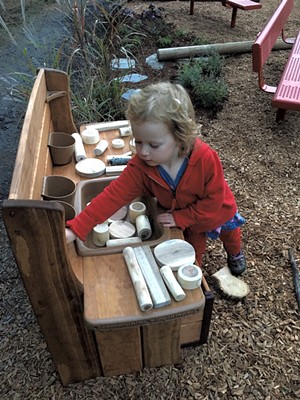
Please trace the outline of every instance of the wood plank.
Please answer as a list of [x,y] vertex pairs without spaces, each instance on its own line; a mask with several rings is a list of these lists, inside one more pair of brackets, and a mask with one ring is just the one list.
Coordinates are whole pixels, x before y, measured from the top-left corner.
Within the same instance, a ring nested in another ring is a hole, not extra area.
[[66,254],[63,214],[63,209],[60,204],[40,201],[20,200],[5,200],[3,206],[3,217],[7,231],[24,284],[48,347],[64,385],[74,382],[92,378],[102,374],[99,361],[98,353],[94,338],[93,332],[87,330],[83,319],[82,298],[82,292],[73,273]]
[[161,323],[143,326],[142,329],[143,346],[144,364],[145,367],[156,367],[164,365],[181,363],[180,340],[180,331],[181,323],[180,319],[175,319],[177,320],[167,321]]
[[104,376],[112,376],[140,371],[143,367],[142,362],[142,355],[140,331],[139,327],[131,327],[133,328],[120,329],[116,331],[109,331],[103,332],[99,331],[95,331],[95,334],[99,351],[102,368]]
[[[27,108],[19,143],[14,170],[11,184],[9,197],[12,199],[32,199],[33,197],[32,190],[37,176],[40,176],[44,171],[44,167],[41,174],[38,169],[39,165],[39,160],[45,160],[45,155],[48,147],[42,146],[41,143],[48,139],[43,136],[44,132],[42,128],[44,124],[44,113],[46,94],[46,85],[44,72],[41,70],[36,79]],[[40,197],[36,197],[38,200]]]
[[48,96],[47,97],[49,100],[49,94],[59,92],[65,92],[65,95],[59,97],[54,96],[53,95],[54,99],[48,102],[51,110],[51,116],[53,127],[54,132],[63,132],[71,134],[77,131],[77,129],[74,123],[70,105],[71,104],[68,74],[62,71],[51,69],[44,69],[45,73],[47,92]]
[[202,324],[204,309],[199,311],[200,312],[191,316],[185,317],[181,319],[180,340],[180,345],[185,345],[199,342],[200,338],[200,334],[202,329]]
[[230,6],[234,8],[238,8],[244,10],[251,10],[260,9],[262,6],[263,5],[254,1],[248,0],[226,0],[225,3]]
[[212,315],[214,300],[214,292],[207,290],[207,292],[204,288],[205,300],[205,305],[202,323],[201,332],[199,343],[200,344],[202,344],[207,343],[208,339],[209,331]]
[[29,199],[41,199],[41,193],[43,182],[44,176],[47,175],[47,167],[51,164],[51,169],[49,173],[53,174],[52,173],[52,162],[48,146],[48,141],[51,123],[50,118],[50,109],[45,104],[42,125],[40,131],[41,135],[40,140],[36,143],[36,147],[35,152],[37,155],[35,162],[36,162],[35,169],[36,172],[33,178],[35,180],[29,181],[29,176],[23,176],[22,180],[25,180],[30,188]]

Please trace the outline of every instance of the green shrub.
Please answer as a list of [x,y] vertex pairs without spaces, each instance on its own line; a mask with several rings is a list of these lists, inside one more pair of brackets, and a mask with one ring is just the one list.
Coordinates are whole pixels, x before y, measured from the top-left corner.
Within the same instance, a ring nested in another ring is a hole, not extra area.
[[198,64],[202,66],[202,70],[204,74],[211,76],[217,77],[221,75],[223,64],[223,60],[219,53],[213,53],[207,57],[203,57],[199,59]]
[[194,100],[195,105],[197,105],[206,109],[216,110],[220,109],[220,108],[228,96],[228,88],[226,83],[222,79],[216,80],[215,78],[202,76],[194,85],[191,89],[191,95]]
[[189,89],[193,87],[196,83],[199,78],[202,74],[202,68],[201,64],[194,62],[191,61],[182,65],[179,71],[179,80],[180,84]]
[[190,60],[189,62],[182,65],[179,71],[179,83],[188,89],[195,105],[206,109],[217,110],[221,108],[228,95],[228,88],[226,83],[221,76],[222,68],[222,59],[220,55],[215,53],[205,57],[195,60]]
[[172,43],[172,38],[168,36],[164,36],[162,37],[160,36],[157,41],[158,46],[162,48],[164,48],[169,47]]
[[189,35],[189,31],[187,30],[181,29],[179,29],[175,31],[175,37],[179,38],[183,38]]
[[208,41],[203,39],[200,37],[195,37],[192,42],[191,45],[195,45],[193,46],[200,45],[206,45],[210,43]]

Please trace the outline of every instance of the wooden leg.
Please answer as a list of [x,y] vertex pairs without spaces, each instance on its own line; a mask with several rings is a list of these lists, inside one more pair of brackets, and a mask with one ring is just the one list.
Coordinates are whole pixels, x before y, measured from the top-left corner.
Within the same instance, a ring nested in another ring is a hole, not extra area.
[[142,370],[143,366],[142,361],[141,340],[140,335],[140,327],[133,327],[131,328],[127,328],[108,331],[95,331],[95,334],[104,376],[112,376],[135,372]]
[[177,319],[166,322],[149,325],[142,327],[143,337],[143,341],[144,363],[145,367],[157,367],[162,365],[166,365],[180,363],[181,359],[180,346],[180,334],[181,320]]
[[180,342],[181,346],[183,346],[193,344],[198,344],[199,342],[203,316],[203,310],[200,311],[202,312],[199,312],[190,316],[184,317],[181,319]]
[[194,13],[194,0],[190,0],[190,15],[193,15]]
[[276,118],[276,122],[278,122],[284,120],[286,112],[286,109],[278,109],[277,112]]
[[231,28],[234,28],[235,26],[237,13],[237,9],[235,6],[232,10],[231,26]]
[[214,293],[209,290],[210,291],[204,291],[205,297],[205,306],[202,324],[200,339],[199,344],[202,344],[207,343],[208,339],[210,323],[211,323],[212,314],[214,301]]

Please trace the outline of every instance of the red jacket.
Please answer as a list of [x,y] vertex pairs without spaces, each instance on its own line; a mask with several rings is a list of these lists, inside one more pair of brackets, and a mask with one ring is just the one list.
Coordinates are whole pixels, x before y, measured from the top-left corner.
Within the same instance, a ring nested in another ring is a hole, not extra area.
[[84,240],[94,226],[103,222],[123,206],[131,202],[138,197],[145,195],[156,197],[160,205],[167,210],[171,210],[177,226],[183,230],[188,228],[196,232],[207,232],[222,225],[233,217],[237,210],[235,199],[224,177],[222,165],[216,152],[207,145],[197,138],[193,150],[190,155],[188,165],[174,193],[160,175],[158,168],[146,165],[137,155],[130,161],[122,174],[92,200],[90,204],[77,216],[66,223],[80,239]]

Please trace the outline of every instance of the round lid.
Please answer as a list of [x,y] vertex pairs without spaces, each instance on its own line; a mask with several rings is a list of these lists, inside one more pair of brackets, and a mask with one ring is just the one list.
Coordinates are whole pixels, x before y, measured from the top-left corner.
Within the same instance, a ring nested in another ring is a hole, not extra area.
[[127,206],[124,206],[120,209],[114,214],[110,217],[108,218],[108,222],[111,223],[120,220],[124,219],[127,213]]
[[91,158],[86,158],[86,159],[79,161],[75,166],[76,172],[81,176],[88,178],[92,178],[100,176],[104,174],[106,169],[106,165],[105,164],[102,160]]
[[122,148],[123,148],[125,144],[124,145],[124,140],[119,138],[115,139],[113,139],[112,142],[112,147],[117,149]]
[[109,225],[109,230],[111,237],[115,239],[122,238],[126,238],[130,237],[134,235],[136,229],[135,229],[134,225],[127,221],[120,220],[118,221],[112,222],[110,226]]
[[160,266],[169,265],[173,271],[177,271],[180,266],[189,264],[193,264],[195,261],[195,251],[192,245],[184,240],[178,239],[171,239],[157,245],[154,249],[154,254],[157,261]]

